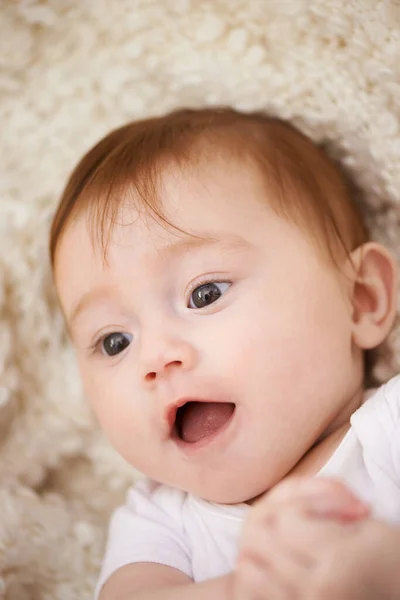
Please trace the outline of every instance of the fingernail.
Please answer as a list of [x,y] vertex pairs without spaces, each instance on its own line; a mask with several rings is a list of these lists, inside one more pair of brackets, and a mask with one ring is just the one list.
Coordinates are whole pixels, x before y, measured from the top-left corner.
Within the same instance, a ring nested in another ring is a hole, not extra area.
[[337,517],[351,520],[361,518],[368,516],[370,510],[367,504],[357,499],[345,502],[341,502],[334,498],[327,496],[322,496],[318,498],[311,498],[307,508],[309,512],[316,516],[330,517],[335,518]]

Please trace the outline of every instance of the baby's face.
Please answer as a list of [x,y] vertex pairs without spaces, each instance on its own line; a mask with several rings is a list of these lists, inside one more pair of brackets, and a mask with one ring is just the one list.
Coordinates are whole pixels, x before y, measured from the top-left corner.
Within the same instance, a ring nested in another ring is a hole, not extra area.
[[356,376],[351,337],[351,308],[342,279],[322,261],[304,234],[271,211],[259,174],[232,164],[184,177],[176,172],[164,175],[161,199],[165,212],[175,225],[206,240],[179,233],[127,209],[113,229],[105,265],[101,250],[92,246],[85,215],[71,224],[62,239],[57,257],[56,279],[59,295],[76,350],[86,394],[108,438],[127,461],[151,478],[188,491],[214,502],[233,503],[249,500],[278,482],[320,437],[340,425],[361,382]]

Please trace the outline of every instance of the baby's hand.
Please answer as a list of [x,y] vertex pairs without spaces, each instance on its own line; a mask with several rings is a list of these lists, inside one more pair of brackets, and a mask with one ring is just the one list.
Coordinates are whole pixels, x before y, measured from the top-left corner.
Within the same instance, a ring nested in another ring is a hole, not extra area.
[[368,506],[359,500],[340,482],[331,479],[293,478],[281,483],[255,503],[244,525],[237,565],[232,577],[232,595],[234,600],[257,600],[310,599],[349,598],[355,600],[356,596],[344,595],[329,596],[325,594],[324,567],[315,568],[316,561],[321,554],[328,556],[325,560],[329,561],[329,549],[334,538],[339,538],[351,524],[367,517],[369,513]]

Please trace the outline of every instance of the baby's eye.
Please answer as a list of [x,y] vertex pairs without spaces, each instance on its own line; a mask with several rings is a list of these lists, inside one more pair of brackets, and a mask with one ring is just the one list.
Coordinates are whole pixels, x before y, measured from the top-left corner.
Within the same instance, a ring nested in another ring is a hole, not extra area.
[[189,302],[189,308],[202,308],[211,304],[220,298],[225,291],[232,285],[228,282],[209,282],[201,285],[195,288],[191,294]]
[[109,356],[114,356],[122,352],[125,348],[129,346],[132,340],[132,335],[130,334],[119,332],[113,332],[102,339],[101,344],[101,348],[103,353]]

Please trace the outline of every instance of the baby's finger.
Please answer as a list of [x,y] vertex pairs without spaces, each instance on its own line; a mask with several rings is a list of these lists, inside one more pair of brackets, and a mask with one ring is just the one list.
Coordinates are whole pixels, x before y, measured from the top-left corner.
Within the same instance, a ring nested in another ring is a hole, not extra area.
[[314,557],[309,556],[305,553],[286,547],[276,538],[274,545],[270,547],[266,554],[265,559],[268,560],[269,567],[269,571],[273,577],[271,579],[286,593],[286,597],[291,600],[298,598],[308,598],[308,593],[311,587],[311,581],[314,574],[316,564]]
[[354,534],[354,525],[350,524],[343,524],[334,520],[322,519],[317,519],[304,513],[292,510],[285,513],[284,518],[280,519],[277,534],[282,545],[301,558],[308,568],[313,568],[327,549],[332,549],[337,542],[343,543],[347,536]]
[[267,499],[271,502],[275,502],[279,503],[288,500],[292,500],[296,498],[302,498],[306,496],[315,495],[338,494],[345,496],[346,495],[353,499],[358,500],[354,493],[341,481],[335,478],[321,477],[305,477],[293,476],[285,479],[269,491],[254,504],[261,502],[263,498]]
[[306,478],[294,477],[283,481],[254,504],[255,509],[268,513],[271,508],[278,506],[282,508],[283,504],[288,502],[292,503],[296,502],[311,513],[317,516],[336,517],[348,520],[363,518],[369,514],[369,507],[341,482],[330,478]]
[[308,570],[314,566],[315,561],[306,553],[301,549],[295,548],[289,543],[284,543],[280,531],[279,527],[270,531],[260,528],[252,533],[252,537],[244,541],[241,548],[240,555],[267,567],[268,569],[272,569],[276,575],[286,580],[289,578],[293,584],[306,576]]
[[[277,527],[268,528],[264,527],[252,528],[250,535],[244,539],[240,549],[238,565],[247,564],[256,565],[264,574],[266,581],[264,589],[267,593],[268,600],[283,597],[291,600],[302,597],[303,593],[307,594],[310,586],[310,580],[315,568],[315,559],[301,548],[294,548],[289,544],[283,544],[280,535],[279,522],[275,522]],[[282,520],[286,516],[282,514]]]
[[324,495],[320,496],[314,495],[303,499],[303,510],[311,516],[335,519],[343,522],[354,521],[368,517],[370,513],[370,507],[359,499],[338,493],[340,494]]
[[237,598],[249,600],[293,600],[296,596],[291,591],[289,587],[277,579],[265,563],[262,564],[252,560],[246,560],[241,563],[235,574],[236,579],[235,583]]

